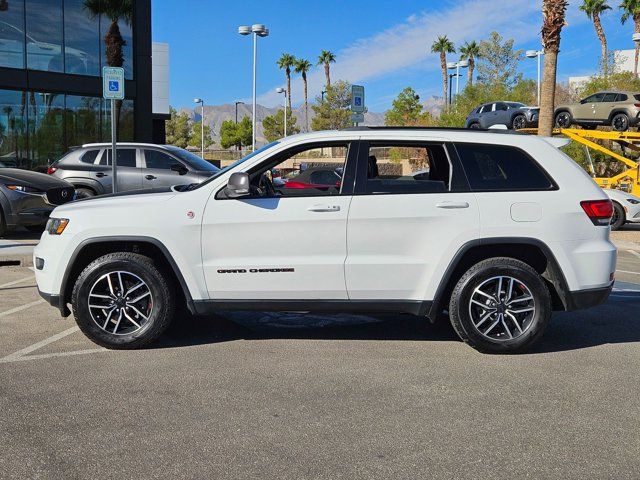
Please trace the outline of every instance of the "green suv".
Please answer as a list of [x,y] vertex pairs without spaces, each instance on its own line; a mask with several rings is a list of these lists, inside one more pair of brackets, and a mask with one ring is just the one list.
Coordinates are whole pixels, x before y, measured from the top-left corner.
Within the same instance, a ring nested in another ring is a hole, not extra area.
[[623,132],[640,124],[640,93],[628,92],[613,92],[608,91],[596,93],[582,100],[578,103],[558,106],[555,110],[555,126],[559,128],[569,128],[573,125],[578,125],[587,129],[594,129],[600,125],[612,126],[615,131]]

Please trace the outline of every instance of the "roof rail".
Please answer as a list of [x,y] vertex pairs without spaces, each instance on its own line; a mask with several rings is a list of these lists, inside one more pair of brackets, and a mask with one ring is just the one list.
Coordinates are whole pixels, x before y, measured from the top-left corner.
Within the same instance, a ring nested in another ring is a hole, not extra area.
[[441,131],[464,132],[477,132],[486,133],[509,134],[520,134],[519,132],[511,130],[497,129],[471,129],[456,127],[434,127],[412,126],[359,126],[357,127],[349,127],[341,130],[346,131],[364,131],[387,130],[407,130],[430,131]]

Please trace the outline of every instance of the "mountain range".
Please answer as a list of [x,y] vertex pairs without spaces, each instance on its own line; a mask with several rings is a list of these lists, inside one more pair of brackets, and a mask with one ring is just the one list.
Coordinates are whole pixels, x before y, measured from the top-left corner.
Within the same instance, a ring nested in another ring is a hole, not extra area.
[[[234,103],[213,106],[205,105],[204,110],[205,124],[211,128],[212,136],[217,147],[219,148],[220,135],[220,131],[223,121],[236,119],[236,111]],[[284,107],[276,107],[270,108],[258,104],[256,109],[257,113],[257,140],[260,144],[266,142],[263,133],[262,120],[266,117],[274,114]],[[374,126],[379,126],[384,125],[385,113],[367,112],[365,115],[365,122],[361,125]],[[424,104],[425,109],[434,114],[439,114],[442,108],[442,102],[440,98],[434,97],[430,97]],[[297,118],[297,126],[304,132],[305,116],[303,106],[291,109],[293,116]],[[244,104],[237,104],[237,120],[240,121],[244,116],[251,117],[252,113],[251,104]],[[181,108],[179,111],[187,114],[192,121],[200,121],[201,117],[201,107],[193,108]],[[314,115],[314,112],[310,104],[309,109],[309,125]]]

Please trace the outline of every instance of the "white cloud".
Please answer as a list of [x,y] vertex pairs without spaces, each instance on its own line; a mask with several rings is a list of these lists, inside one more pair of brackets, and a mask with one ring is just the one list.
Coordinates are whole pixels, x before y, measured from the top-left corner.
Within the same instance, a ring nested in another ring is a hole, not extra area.
[[[467,0],[412,15],[403,22],[377,34],[357,41],[353,44],[337,52],[337,63],[332,65],[332,79],[343,79],[353,82],[364,82],[400,72],[410,68],[419,68],[425,72],[438,70],[440,66],[438,56],[430,53],[430,46],[439,35],[445,34],[458,46],[466,41],[484,39],[491,31],[496,30],[505,38],[515,38],[518,45],[535,48],[541,27],[541,1],[517,0],[490,1],[484,0]],[[324,84],[324,71],[320,67],[308,75],[310,101],[319,93]],[[274,92],[276,85],[267,92],[262,94],[258,100],[260,104],[271,106],[281,103],[281,96]],[[295,105],[302,101],[302,84],[297,78],[292,85],[292,98]],[[568,13],[569,24],[581,23],[584,17],[572,4]]]

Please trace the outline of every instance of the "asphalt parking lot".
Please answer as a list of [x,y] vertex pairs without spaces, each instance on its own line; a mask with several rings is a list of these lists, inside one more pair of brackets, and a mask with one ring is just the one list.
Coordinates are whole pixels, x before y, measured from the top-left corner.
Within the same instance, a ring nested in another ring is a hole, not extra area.
[[433,326],[411,316],[372,316],[236,313],[204,319],[181,318],[157,345],[145,350],[112,352],[97,347],[78,332],[72,318],[63,319],[38,297],[32,271],[21,267],[0,267],[0,478],[259,478],[263,479],[340,478],[639,478],[640,461],[640,251],[621,250],[616,289],[606,304],[591,311],[555,314],[543,342],[530,354],[517,356],[483,356],[460,342],[446,324]]

